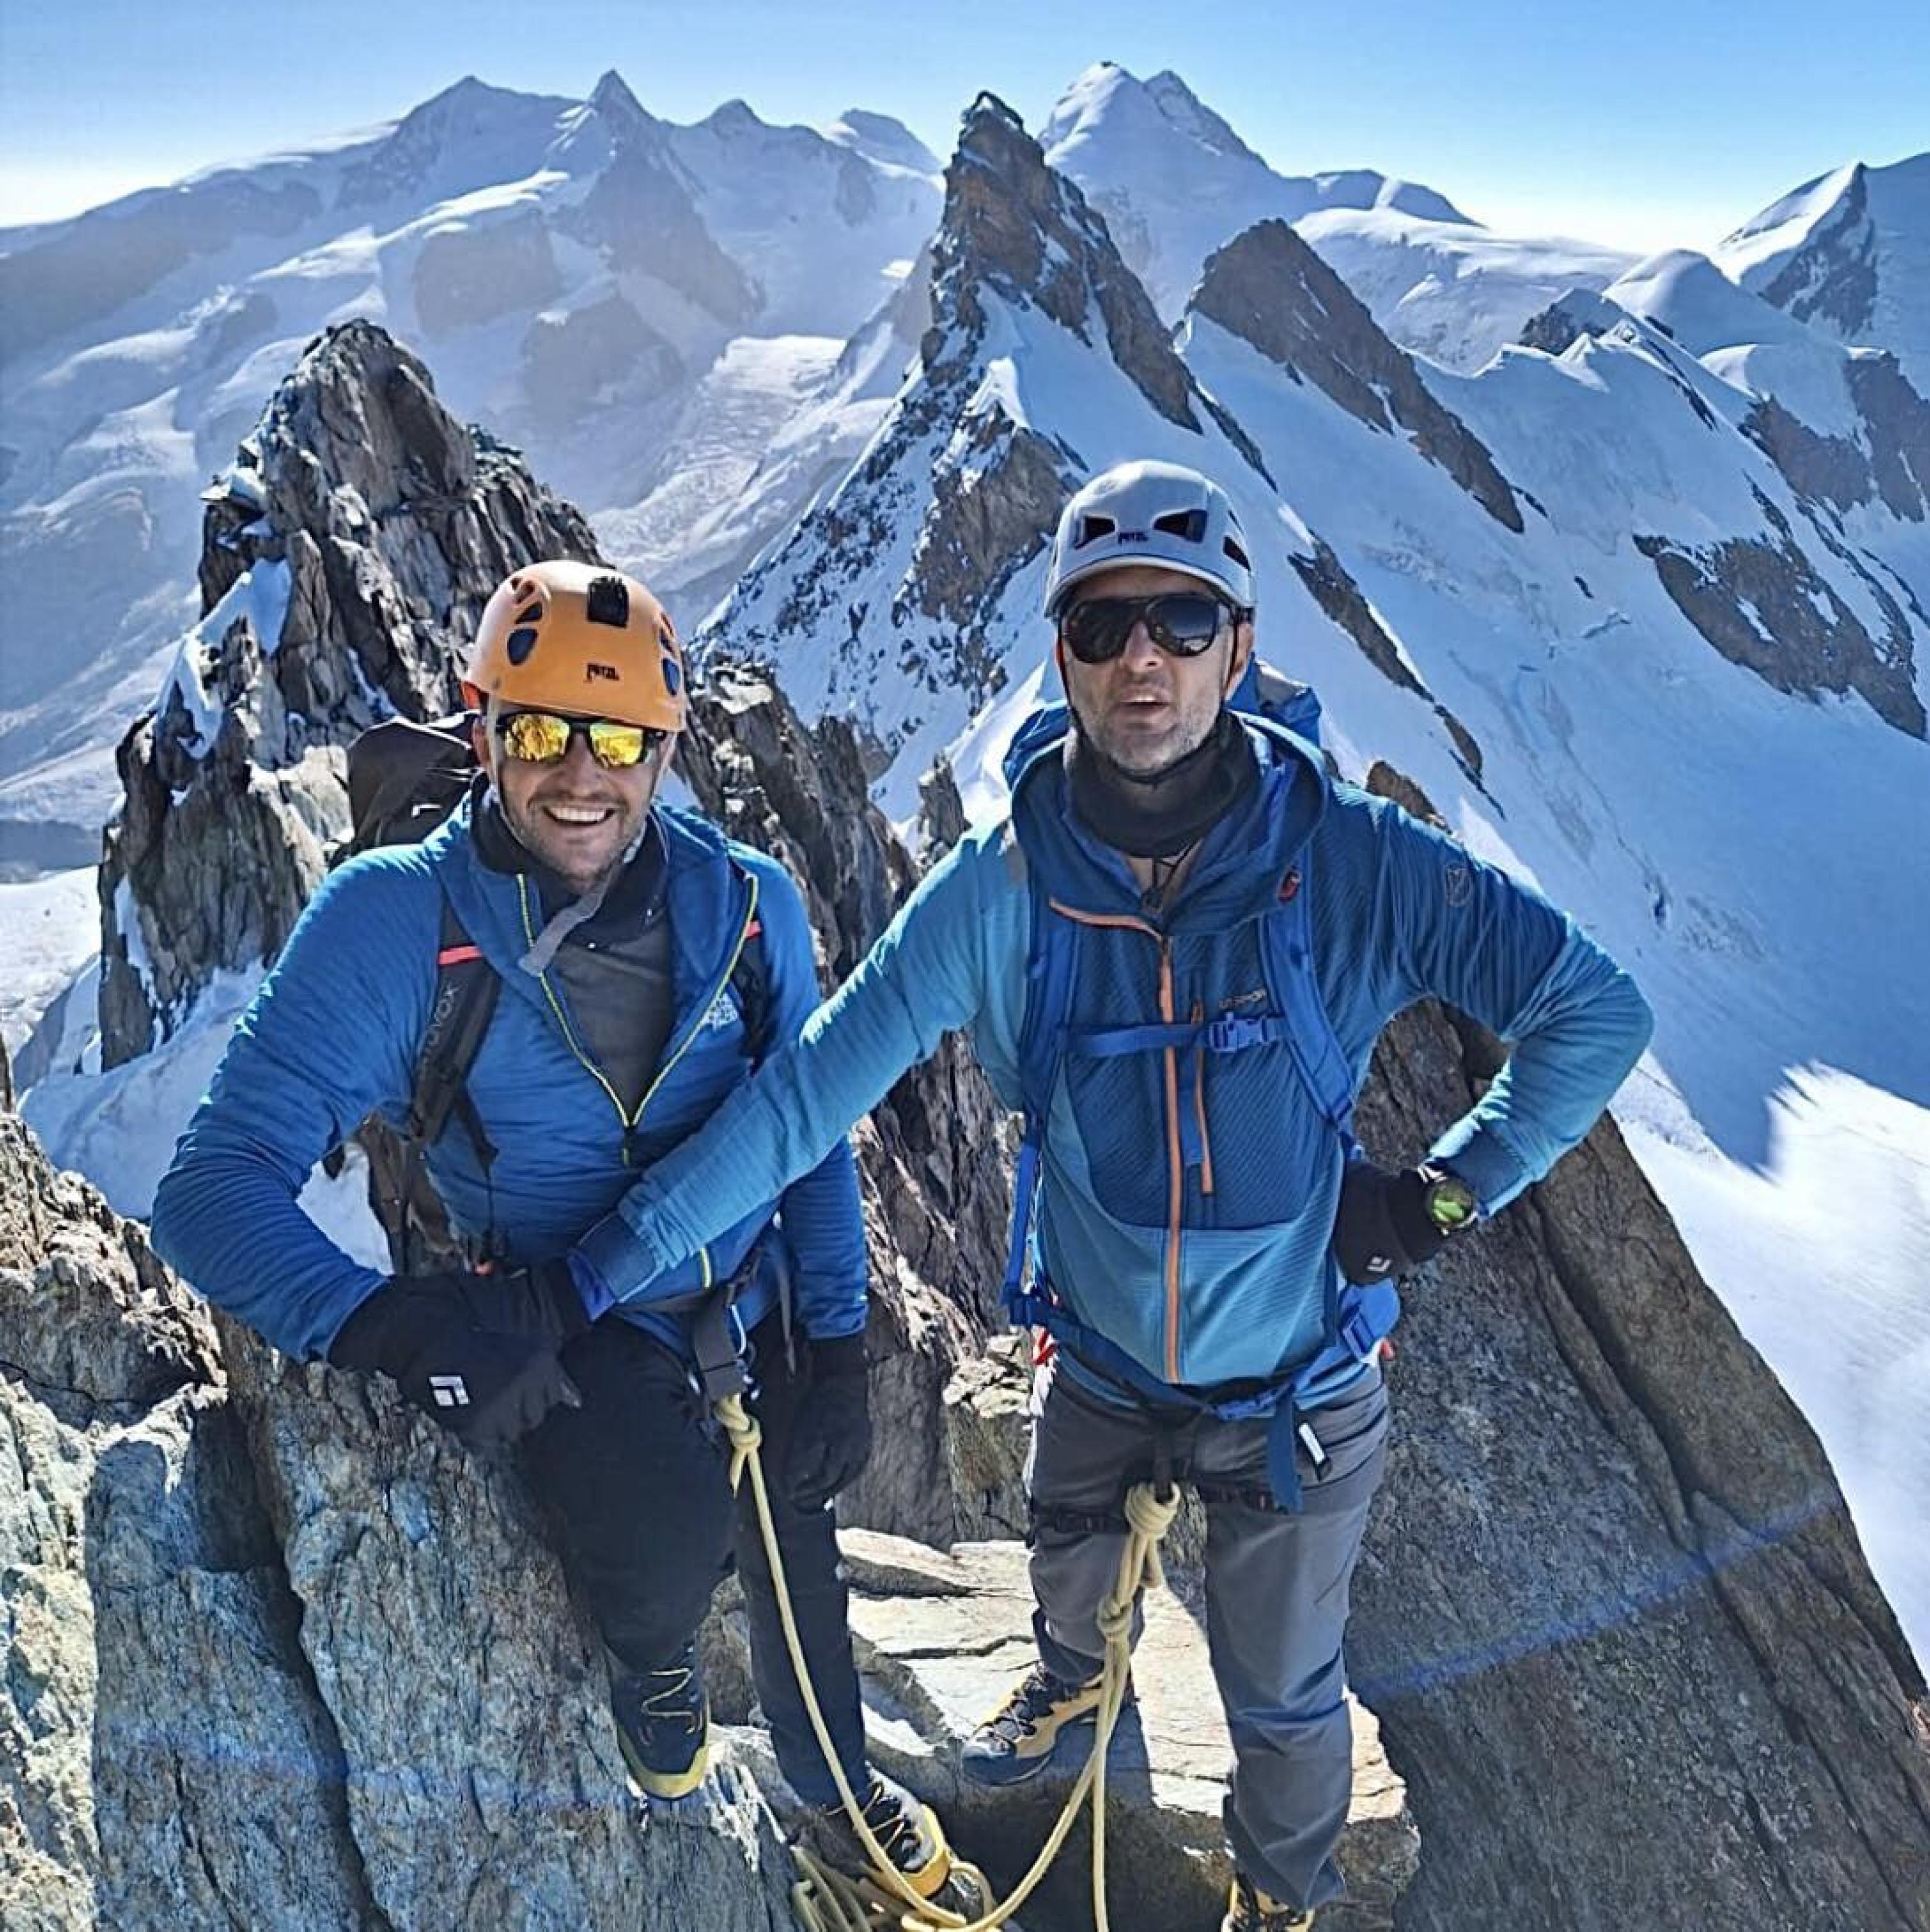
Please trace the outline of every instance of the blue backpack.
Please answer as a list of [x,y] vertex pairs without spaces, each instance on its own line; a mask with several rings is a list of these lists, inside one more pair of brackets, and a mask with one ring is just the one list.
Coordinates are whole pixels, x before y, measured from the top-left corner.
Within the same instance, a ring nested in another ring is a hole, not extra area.
[[[1209,1022],[1071,1030],[1068,1024],[1076,957],[1070,924],[1050,910],[1048,886],[1033,869],[1026,1004],[1019,1050],[1023,1132],[1014,1184],[1013,1226],[1002,1301],[1013,1326],[1041,1328],[1111,1381],[1123,1385],[1156,1412],[1206,1414],[1227,1421],[1268,1419],[1268,1484],[1277,1507],[1296,1510],[1301,1503],[1295,1444],[1318,1450],[1301,1420],[1301,1398],[1347,1367],[1371,1360],[1399,1318],[1399,1295],[1391,1281],[1343,1284],[1328,1296],[1323,1346],[1311,1360],[1289,1374],[1260,1384],[1204,1392],[1159,1380],[1110,1340],[1076,1320],[1044,1278],[1031,1229],[1046,1117],[1062,1059],[1069,1053],[1100,1055],[1178,1049],[1223,1054],[1283,1042],[1308,1096],[1340,1139],[1349,1162],[1362,1156],[1354,1130],[1352,1073],[1327,1013],[1313,964],[1306,860],[1287,879],[1262,934],[1270,983],[1279,990],[1286,1011],[1262,1016],[1223,1013]],[[1317,747],[1321,710],[1316,693],[1254,659],[1228,701],[1236,709],[1268,720]],[[1038,747],[1064,733],[1065,708],[1054,705],[1035,713],[1016,735],[1007,769],[1014,774]]]

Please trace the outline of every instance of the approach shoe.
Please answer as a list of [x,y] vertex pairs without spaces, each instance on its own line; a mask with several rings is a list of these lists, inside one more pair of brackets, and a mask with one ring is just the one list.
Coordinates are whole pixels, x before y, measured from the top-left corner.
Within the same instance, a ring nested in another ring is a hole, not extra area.
[[[935,1814],[898,1783],[874,1771],[867,1790],[860,1793],[860,1809],[872,1832],[898,1871],[920,1898],[952,1904],[945,1894],[953,1873],[950,1846]],[[819,1808],[809,1828],[812,1849],[828,1864],[852,1877],[863,1877],[873,1870],[872,1859],[840,1802]]]
[[664,1666],[639,1672],[612,1667],[611,1703],[623,1757],[633,1780],[647,1797],[663,1802],[680,1799],[697,1790],[708,1766],[709,1707],[693,1641]]
[[1222,1924],[1221,1932],[1310,1932],[1316,1920],[1313,1910],[1292,1906],[1260,1889],[1243,1874],[1236,1873],[1230,1890],[1229,1909]]
[[1094,1719],[1102,1698],[1100,1676],[1079,1683],[1056,1677],[1041,1663],[1036,1664],[997,1709],[971,1732],[961,1749],[961,1769],[973,1781],[988,1786],[1007,1786],[1034,1778],[1050,1762],[1061,1736],[1067,1728]]

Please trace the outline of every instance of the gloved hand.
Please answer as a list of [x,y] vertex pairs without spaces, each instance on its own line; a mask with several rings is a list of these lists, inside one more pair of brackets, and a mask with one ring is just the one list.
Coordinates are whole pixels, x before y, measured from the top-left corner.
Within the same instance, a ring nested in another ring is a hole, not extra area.
[[1364,1283],[1413,1274],[1437,1253],[1448,1238],[1427,1214],[1424,1198],[1427,1180],[1418,1168],[1391,1172],[1363,1159],[1349,1163],[1343,1180],[1331,1243],[1346,1281]]
[[564,1263],[484,1275],[455,1273],[397,1277],[366,1299],[338,1334],[328,1356],[335,1366],[391,1375],[408,1398],[473,1448],[504,1447],[530,1431],[558,1404],[580,1407],[581,1397],[558,1360],[562,1345],[590,1324]]
[[867,1360],[862,1334],[809,1342],[808,1380],[800,1399],[788,1455],[786,1475],[790,1500],[800,1510],[819,1509],[859,1476],[869,1459],[872,1445]]

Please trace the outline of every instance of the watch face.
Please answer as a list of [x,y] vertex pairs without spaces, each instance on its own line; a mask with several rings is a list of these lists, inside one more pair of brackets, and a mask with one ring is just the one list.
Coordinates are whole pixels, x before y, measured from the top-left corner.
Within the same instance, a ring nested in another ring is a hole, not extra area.
[[1475,1218],[1478,1205],[1472,1190],[1457,1176],[1441,1175],[1430,1184],[1425,1197],[1426,1210],[1436,1228],[1445,1233],[1454,1233],[1469,1225]]

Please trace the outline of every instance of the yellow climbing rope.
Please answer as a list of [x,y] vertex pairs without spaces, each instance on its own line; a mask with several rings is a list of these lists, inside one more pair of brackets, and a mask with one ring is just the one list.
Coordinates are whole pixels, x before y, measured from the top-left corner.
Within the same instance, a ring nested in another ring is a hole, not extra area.
[[[1106,1756],[1130,1681],[1130,1629],[1134,1605],[1142,1586],[1164,1585],[1157,1546],[1178,1513],[1177,1494],[1161,1499],[1148,1484],[1135,1484],[1125,1498],[1128,1534],[1113,1588],[1100,1608],[1097,1622],[1106,1644],[1100,1700],[1091,1755],[1031,1869],[1007,1900],[972,1918],[920,1895],[891,1861],[872,1831],[842,1769],[819,1704],[796,1624],[761,1460],[761,1427],[737,1394],[719,1400],[714,1410],[732,1445],[730,1480],[734,1492],[747,1471],[788,1653],[818,1746],[833,1778],[847,1817],[875,1870],[858,1881],[826,1865],[801,1846],[794,1848],[801,1876],[793,1891],[794,1906],[805,1932],[995,1932],[1016,1913],[1045,1878],[1089,1796],[1094,1799],[1092,1876],[1094,1932],[1109,1932],[1106,1898]],[[977,1883],[981,1899],[990,1897],[982,1874],[962,1860],[953,1864]]]

